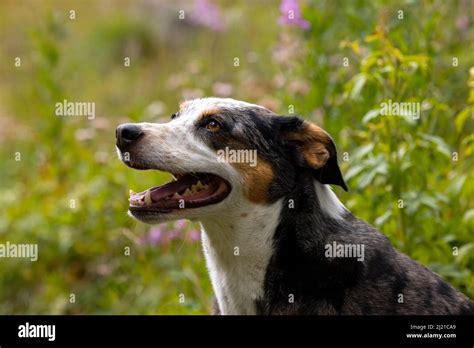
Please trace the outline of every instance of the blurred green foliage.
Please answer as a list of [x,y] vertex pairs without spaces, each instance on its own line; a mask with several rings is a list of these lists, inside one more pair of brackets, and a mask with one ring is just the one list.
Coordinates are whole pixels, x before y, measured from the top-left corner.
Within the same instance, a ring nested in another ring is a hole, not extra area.
[[[340,153],[348,153],[342,164],[351,191],[340,195],[354,214],[372,223],[389,237],[396,247],[440,274],[471,297],[474,297],[474,239],[473,200],[474,192],[473,161],[474,67],[472,16],[473,4],[470,0],[447,3],[441,1],[397,2],[384,1],[371,3],[356,1],[345,5],[341,12],[341,3],[325,2],[306,8],[305,15],[313,26],[307,35],[306,50],[307,62],[301,70],[311,72],[312,94],[302,97],[303,113],[311,112],[314,99],[319,101],[316,115],[325,128],[336,137]],[[389,116],[381,114],[381,104],[389,102],[419,102],[421,110],[419,118],[401,114]]]
[[[336,139],[343,171],[350,187],[349,193],[336,192],[352,212],[377,227],[390,238],[396,247],[440,274],[472,298],[474,294],[474,258],[473,153],[474,63],[471,1],[379,1],[334,1],[302,2],[303,16],[311,25],[309,30],[278,25],[279,1],[238,2],[216,1],[223,30],[193,24],[188,17],[179,20],[179,10],[192,13],[195,2],[139,1],[96,2],[88,1],[5,1],[0,6],[1,63],[0,68],[0,193],[0,242],[39,243],[39,261],[0,259],[0,314],[23,313],[200,314],[210,311],[212,293],[200,247],[188,234],[198,226],[192,224],[180,229],[181,236],[164,243],[149,242],[150,228],[126,216],[128,189],[142,190],[168,180],[166,173],[130,171],[116,158],[114,147],[115,126],[126,121],[161,121],[176,110],[178,103],[185,98],[215,95],[257,102],[285,115],[293,111],[323,126]],[[54,104],[63,100],[96,102],[96,119],[55,117]],[[380,104],[387,101],[421,103],[421,118],[380,115]],[[131,67],[124,66],[124,57],[130,57]],[[14,65],[15,57],[21,57],[21,67]],[[75,19],[70,19],[70,10],[75,9]],[[75,303],[70,303],[70,294],[75,294]]]

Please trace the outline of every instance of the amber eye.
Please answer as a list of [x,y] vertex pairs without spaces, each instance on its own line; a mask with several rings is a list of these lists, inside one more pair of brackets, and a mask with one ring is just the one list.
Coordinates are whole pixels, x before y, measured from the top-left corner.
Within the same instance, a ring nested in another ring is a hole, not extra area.
[[206,124],[206,129],[211,130],[209,131],[215,132],[219,131],[221,129],[221,125],[216,121],[212,120]]

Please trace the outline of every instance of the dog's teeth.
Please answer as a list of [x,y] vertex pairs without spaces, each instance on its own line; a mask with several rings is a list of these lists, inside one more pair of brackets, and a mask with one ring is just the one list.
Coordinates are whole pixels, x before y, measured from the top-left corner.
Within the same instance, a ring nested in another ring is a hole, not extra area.
[[204,188],[204,186],[199,180],[198,183],[196,185],[197,189],[200,190]]
[[181,195],[180,195],[176,192],[173,196],[174,198],[181,199]]
[[195,193],[199,190],[198,189],[197,185],[192,185],[191,188],[191,192]]
[[188,188],[187,188],[183,195],[184,196],[190,195],[191,193],[190,189]]
[[132,196],[136,194],[137,193],[132,190],[129,190],[129,195]]
[[145,205],[149,205],[152,204],[151,194],[150,191],[146,191],[144,199]]

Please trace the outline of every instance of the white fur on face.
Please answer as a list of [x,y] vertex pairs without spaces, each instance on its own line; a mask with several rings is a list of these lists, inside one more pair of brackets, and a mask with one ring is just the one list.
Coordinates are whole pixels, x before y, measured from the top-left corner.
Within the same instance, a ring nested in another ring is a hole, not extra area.
[[180,109],[180,117],[188,117],[194,114],[200,115],[207,110],[222,107],[228,108],[249,107],[253,107],[260,108],[266,110],[265,108],[259,105],[249,103],[229,98],[202,98],[183,102]]

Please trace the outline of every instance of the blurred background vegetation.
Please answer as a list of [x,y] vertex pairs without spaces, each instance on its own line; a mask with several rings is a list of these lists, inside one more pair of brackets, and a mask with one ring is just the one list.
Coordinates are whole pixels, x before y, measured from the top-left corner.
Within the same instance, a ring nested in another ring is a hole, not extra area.
[[[473,0],[448,1],[222,1],[200,0],[166,1],[10,1],[0,3],[0,206],[0,243],[39,243],[39,260],[0,259],[0,313],[103,314],[202,314],[210,311],[212,293],[200,248],[198,226],[184,221],[151,227],[132,221],[126,214],[129,187],[137,191],[168,181],[166,173],[131,171],[117,160],[114,149],[115,127],[122,122],[157,122],[167,119],[183,99],[207,96],[231,97],[264,105],[281,114],[297,113],[327,129],[335,139],[350,192],[336,191],[351,212],[379,228],[398,248],[435,271],[473,299],[474,295],[474,238],[473,121],[474,98]],[[55,116],[55,103],[63,100],[96,102],[96,118]],[[387,101],[421,103],[421,118],[380,115],[380,104]]]

